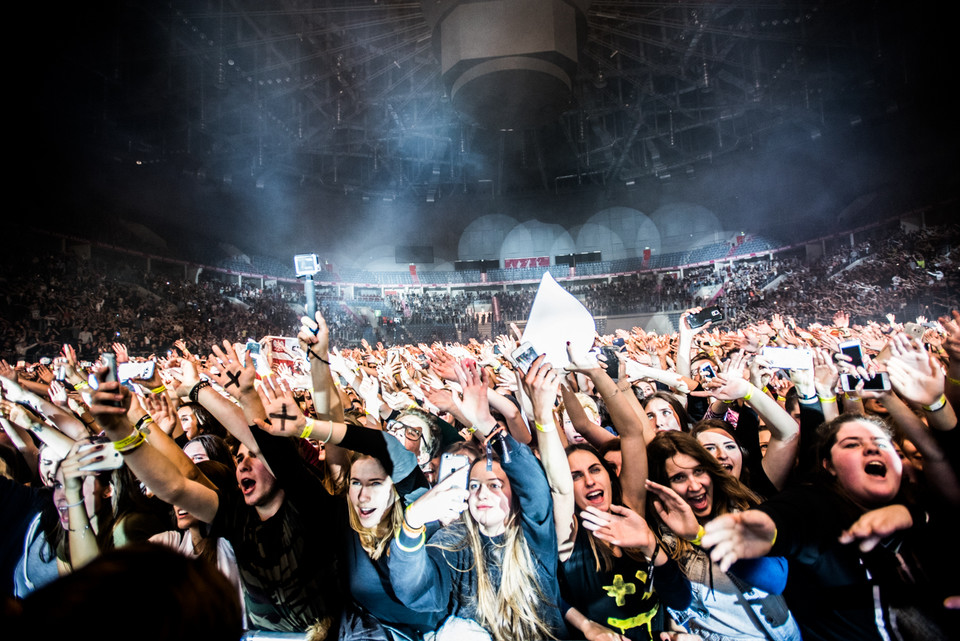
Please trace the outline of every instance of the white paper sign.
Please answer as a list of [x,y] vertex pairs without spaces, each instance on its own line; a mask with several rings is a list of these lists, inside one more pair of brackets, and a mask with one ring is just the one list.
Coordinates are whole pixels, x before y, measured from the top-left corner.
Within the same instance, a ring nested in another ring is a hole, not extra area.
[[568,341],[574,354],[586,354],[593,346],[596,334],[596,324],[594,318],[578,299],[564,289],[549,273],[545,272],[542,277],[521,341],[529,341],[539,353],[546,353],[549,363],[556,368],[563,368],[570,364],[567,354]]

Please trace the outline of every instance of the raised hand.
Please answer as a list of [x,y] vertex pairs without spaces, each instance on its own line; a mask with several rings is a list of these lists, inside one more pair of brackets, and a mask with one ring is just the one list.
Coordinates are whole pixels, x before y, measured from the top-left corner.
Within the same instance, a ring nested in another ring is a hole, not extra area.
[[112,349],[116,356],[116,361],[119,366],[120,363],[129,362],[129,357],[127,347],[121,343],[114,342],[112,345]]
[[943,348],[947,353],[952,363],[960,362],[960,311],[952,310],[951,315],[942,317],[939,320],[946,333],[946,336],[942,344]]
[[173,435],[179,426],[182,429],[179,417],[176,411],[172,406],[166,394],[148,394],[143,397],[144,408],[149,414],[159,428],[168,435]]
[[53,373],[46,365],[40,364],[36,369],[37,375],[40,381],[45,384],[48,385],[56,379]]
[[712,397],[722,400],[733,401],[747,396],[750,392],[752,388],[751,384],[740,376],[735,376],[731,378],[727,376],[719,374],[712,379],[706,380],[703,383],[705,390],[691,392],[691,395],[702,397]]
[[541,354],[532,363],[522,381],[525,392],[532,404],[534,418],[539,423],[546,420],[553,420],[553,411],[559,391],[559,387],[563,377],[561,372],[553,368],[546,360],[546,354]]
[[255,418],[256,424],[266,432],[279,436],[298,436],[302,433],[307,421],[294,397],[292,389],[282,381],[275,381],[275,377],[268,375],[256,389],[270,423]]
[[463,391],[463,396],[457,403],[461,412],[470,423],[484,434],[488,434],[496,426],[496,422],[491,415],[487,396],[488,382],[486,371],[472,363],[466,362],[462,364],[458,363],[453,367],[458,381]]
[[301,317],[301,327],[297,335],[302,349],[308,354],[308,358],[324,361],[329,361],[329,328],[320,310],[315,313],[315,318],[311,319],[307,316]]
[[813,349],[814,379],[815,386],[819,395],[828,398],[834,395],[836,391],[839,378],[839,370],[832,360],[830,352],[825,349]]
[[766,513],[756,510],[748,510],[743,512],[721,515],[706,524],[702,544],[704,548],[711,549],[710,558],[719,565],[725,573],[739,559],[758,558],[767,554],[771,549],[776,527],[774,522]]
[[850,319],[849,314],[842,310],[839,310],[834,314],[833,319],[833,326],[840,328],[848,328]]
[[209,375],[232,396],[239,399],[245,393],[253,391],[256,378],[256,372],[249,352],[245,353],[244,362],[240,361],[232,344],[224,339],[222,349],[216,345],[211,346],[213,353],[219,364],[217,371],[210,371]]
[[675,535],[688,540],[694,540],[699,532],[700,525],[690,505],[671,488],[652,481],[648,479],[646,483],[647,490],[657,496],[651,501],[660,519]]
[[18,371],[5,360],[0,360],[0,377],[8,380],[18,384]]
[[459,516],[467,507],[467,501],[469,494],[467,487],[467,480],[470,466],[466,466],[449,475],[408,507],[405,512],[405,521],[408,527],[415,530],[430,522],[437,521],[444,523],[449,523]]
[[866,512],[840,535],[839,539],[840,543],[847,544],[857,541],[862,552],[870,552],[882,539],[898,531],[910,528],[913,524],[913,520],[908,509],[904,505],[894,504]]
[[64,408],[68,407],[68,396],[67,391],[63,384],[59,381],[55,380],[50,383],[48,390],[48,394],[52,402],[56,405]]
[[605,512],[591,506],[581,512],[583,526],[592,532],[594,537],[620,547],[640,550],[648,558],[652,558],[656,553],[658,542],[656,537],[643,517],[627,507],[613,504],[610,508],[610,512]]
[[945,386],[945,378],[936,357],[924,350],[905,334],[899,334],[890,341],[891,357],[887,362],[887,371],[894,388],[904,399],[927,406],[931,405],[943,396]]
[[431,371],[444,380],[453,381],[457,381],[457,376],[455,368],[457,363],[456,359],[443,349],[437,348],[428,355],[428,360]]
[[564,369],[569,372],[577,372],[586,374],[592,371],[604,369],[595,355],[589,352],[574,354],[570,343],[568,342],[566,347],[568,355],[569,364]]

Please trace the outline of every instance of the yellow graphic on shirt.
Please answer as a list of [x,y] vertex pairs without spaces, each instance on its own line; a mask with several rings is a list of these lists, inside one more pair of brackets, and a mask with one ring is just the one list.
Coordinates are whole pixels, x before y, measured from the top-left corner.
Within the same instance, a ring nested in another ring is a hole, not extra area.
[[622,575],[616,574],[612,585],[608,586],[601,586],[607,591],[607,595],[616,599],[616,606],[623,606],[625,602],[625,595],[636,593],[636,587],[634,583],[630,582],[624,582]]
[[642,626],[646,626],[648,635],[652,637],[651,623],[658,610],[658,606],[656,603],[650,611],[625,619],[619,619],[612,617],[607,617],[607,624],[613,628],[617,628],[621,634],[626,634],[626,630]]
[[643,599],[649,599],[653,592],[653,586],[652,582],[648,582],[648,575],[646,571],[638,570],[635,575],[636,577],[641,583],[646,585],[646,589],[643,595]]

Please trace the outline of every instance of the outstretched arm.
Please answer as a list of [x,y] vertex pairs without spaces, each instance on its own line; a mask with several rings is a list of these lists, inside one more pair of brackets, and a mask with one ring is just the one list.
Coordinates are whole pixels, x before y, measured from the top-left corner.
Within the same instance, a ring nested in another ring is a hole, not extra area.
[[138,432],[127,417],[131,407],[131,393],[118,383],[103,381],[105,371],[100,373],[101,381],[98,389],[92,396],[91,410],[118,451],[123,455],[125,462],[139,479],[160,499],[183,508],[204,522],[212,522],[219,508],[219,497],[216,492],[203,484],[186,478],[174,463],[148,442],[142,433]]
[[541,354],[531,365],[523,379],[523,384],[533,405],[537,444],[554,503],[554,523],[556,528],[560,561],[566,561],[571,555],[576,534],[574,486],[564,447],[559,435],[553,409],[563,374],[546,362],[546,355]]

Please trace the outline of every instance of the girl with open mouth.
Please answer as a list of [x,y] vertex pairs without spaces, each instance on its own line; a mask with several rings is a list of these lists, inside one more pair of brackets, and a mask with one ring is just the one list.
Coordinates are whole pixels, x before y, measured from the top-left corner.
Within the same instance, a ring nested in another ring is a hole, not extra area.
[[758,505],[762,500],[732,475],[692,435],[677,431],[658,432],[648,446],[650,514],[657,514],[665,546],[690,581],[694,594],[690,608],[670,610],[678,623],[705,638],[746,639],[787,641],[800,639],[799,629],[781,594],[786,585],[787,568],[785,559],[770,557],[721,569],[701,547],[704,526],[719,515],[743,511]]

